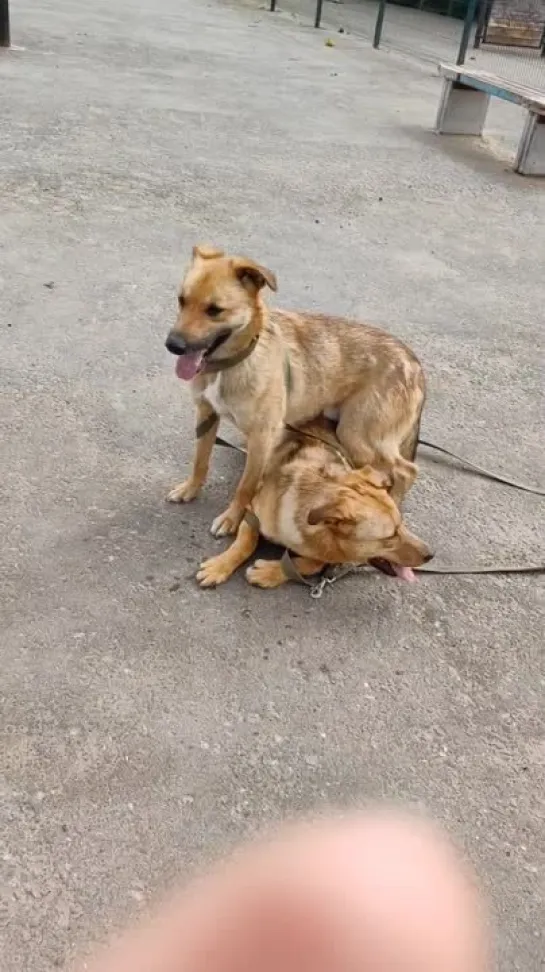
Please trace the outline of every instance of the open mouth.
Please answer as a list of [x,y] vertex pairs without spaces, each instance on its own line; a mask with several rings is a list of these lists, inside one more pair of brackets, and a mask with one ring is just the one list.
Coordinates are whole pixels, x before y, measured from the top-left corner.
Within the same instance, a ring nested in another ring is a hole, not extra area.
[[175,368],[176,375],[180,380],[190,381],[201,371],[204,364],[205,354],[204,350],[197,352],[187,352],[177,358]]
[[374,558],[369,561],[369,564],[381,572],[409,583],[416,582],[416,577],[412,568],[394,563],[383,558]]
[[225,342],[230,335],[231,331],[227,330],[217,334],[210,344],[206,347],[193,350],[190,347],[177,357],[175,371],[178,378],[185,381],[189,381],[195,378],[204,369],[207,358]]

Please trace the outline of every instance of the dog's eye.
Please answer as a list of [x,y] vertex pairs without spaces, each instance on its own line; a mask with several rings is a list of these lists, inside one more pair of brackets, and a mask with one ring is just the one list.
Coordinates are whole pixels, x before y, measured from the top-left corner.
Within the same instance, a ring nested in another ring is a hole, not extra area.
[[206,311],[207,315],[212,318],[216,318],[221,315],[223,309],[214,303],[212,303],[207,306]]
[[185,305],[185,299],[183,294],[179,294],[178,298],[178,302],[180,309],[181,307],[182,310]]

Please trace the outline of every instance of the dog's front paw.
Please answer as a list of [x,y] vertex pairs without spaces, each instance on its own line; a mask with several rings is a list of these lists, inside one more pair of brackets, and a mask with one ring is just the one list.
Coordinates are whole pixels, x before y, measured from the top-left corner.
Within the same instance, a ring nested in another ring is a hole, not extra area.
[[229,579],[233,572],[230,560],[224,553],[220,555],[210,558],[202,563],[196,575],[196,579],[201,587],[206,588],[213,587],[223,583]]
[[167,501],[173,503],[184,503],[189,502],[196,498],[201,488],[201,484],[199,484],[190,478],[173,488],[167,495]]
[[231,504],[224,512],[216,517],[213,522],[211,528],[211,532],[215,537],[220,537],[235,533],[240,525],[244,512],[238,505]]
[[264,588],[274,588],[279,586],[286,582],[286,576],[281,565],[280,561],[264,560],[255,560],[253,565],[246,570],[246,579],[250,584]]

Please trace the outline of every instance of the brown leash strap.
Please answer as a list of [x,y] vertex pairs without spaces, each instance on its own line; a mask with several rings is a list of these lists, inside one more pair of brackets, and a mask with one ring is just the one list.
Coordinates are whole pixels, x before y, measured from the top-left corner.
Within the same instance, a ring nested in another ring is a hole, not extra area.
[[240,453],[241,454],[246,455],[246,451],[244,448],[224,439],[220,436],[216,436],[215,443],[217,445],[231,449]]
[[[285,576],[290,580],[310,588],[310,596],[314,599],[319,599],[326,588],[352,573],[359,573],[366,569],[368,565],[349,564],[329,567],[318,577],[311,580],[302,576],[296,568],[289,551],[285,551],[281,561]],[[496,567],[489,566],[481,567],[440,567],[423,566],[414,570],[419,573],[424,572],[439,575],[505,574],[512,573],[545,573],[545,564],[540,565],[531,565]]]
[[236,366],[246,359],[253,351],[258,341],[258,335],[252,339],[249,345],[234,354],[230,357],[224,358],[207,360],[201,374],[214,374]]
[[286,550],[281,559],[281,564],[283,572],[288,579],[295,582],[309,587],[313,589],[316,585],[316,581],[312,581],[304,577],[297,569],[291,556],[290,552]]
[[418,568],[414,568],[415,572],[422,573],[420,572],[439,575],[451,575],[462,574],[467,575],[488,574],[533,573],[545,573],[545,563],[532,565],[528,564],[523,565],[487,566],[438,566],[424,565]]
[[[545,496],[545,489],[531,486],[515,480],[500,476],[453,452],[426,440],[418,439],[419,444],[451,458],[479,474],[482,477],[519,490],[543,497]],[[320,437],[288,425],[286,428],[301,435],[313,438],[328,446],[353,468],[353,466],[344,453]],[[204,435],[212,426],[216,419],[215,413],[198,426],[196,432],[198,438]],[[217,445],[230,448],[245,455],[245,449],[222,438],[218,435],[215,440]]]
[[429,448],[455,460],[468,468],[473,470],[482,476],[491,480],[525,492],[540,496],[545,496],[545,489],[530,486],[526,484],[500,476],[453,452],[426,440],[419,439],[418,444]]

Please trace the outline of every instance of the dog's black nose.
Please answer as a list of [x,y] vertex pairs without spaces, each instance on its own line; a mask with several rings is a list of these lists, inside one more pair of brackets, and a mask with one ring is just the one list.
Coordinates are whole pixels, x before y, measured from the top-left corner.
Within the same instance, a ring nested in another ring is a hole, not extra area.
[[183,355],[187,350],[187,345],[185,339],[179,334],[173,331],[168,334],[165,344],[166,347],[169,352],[175,355]]
[[434,557],[434,553],[433,552],[429,552],[425,557],[423,562],[426,563],[430,562]]

